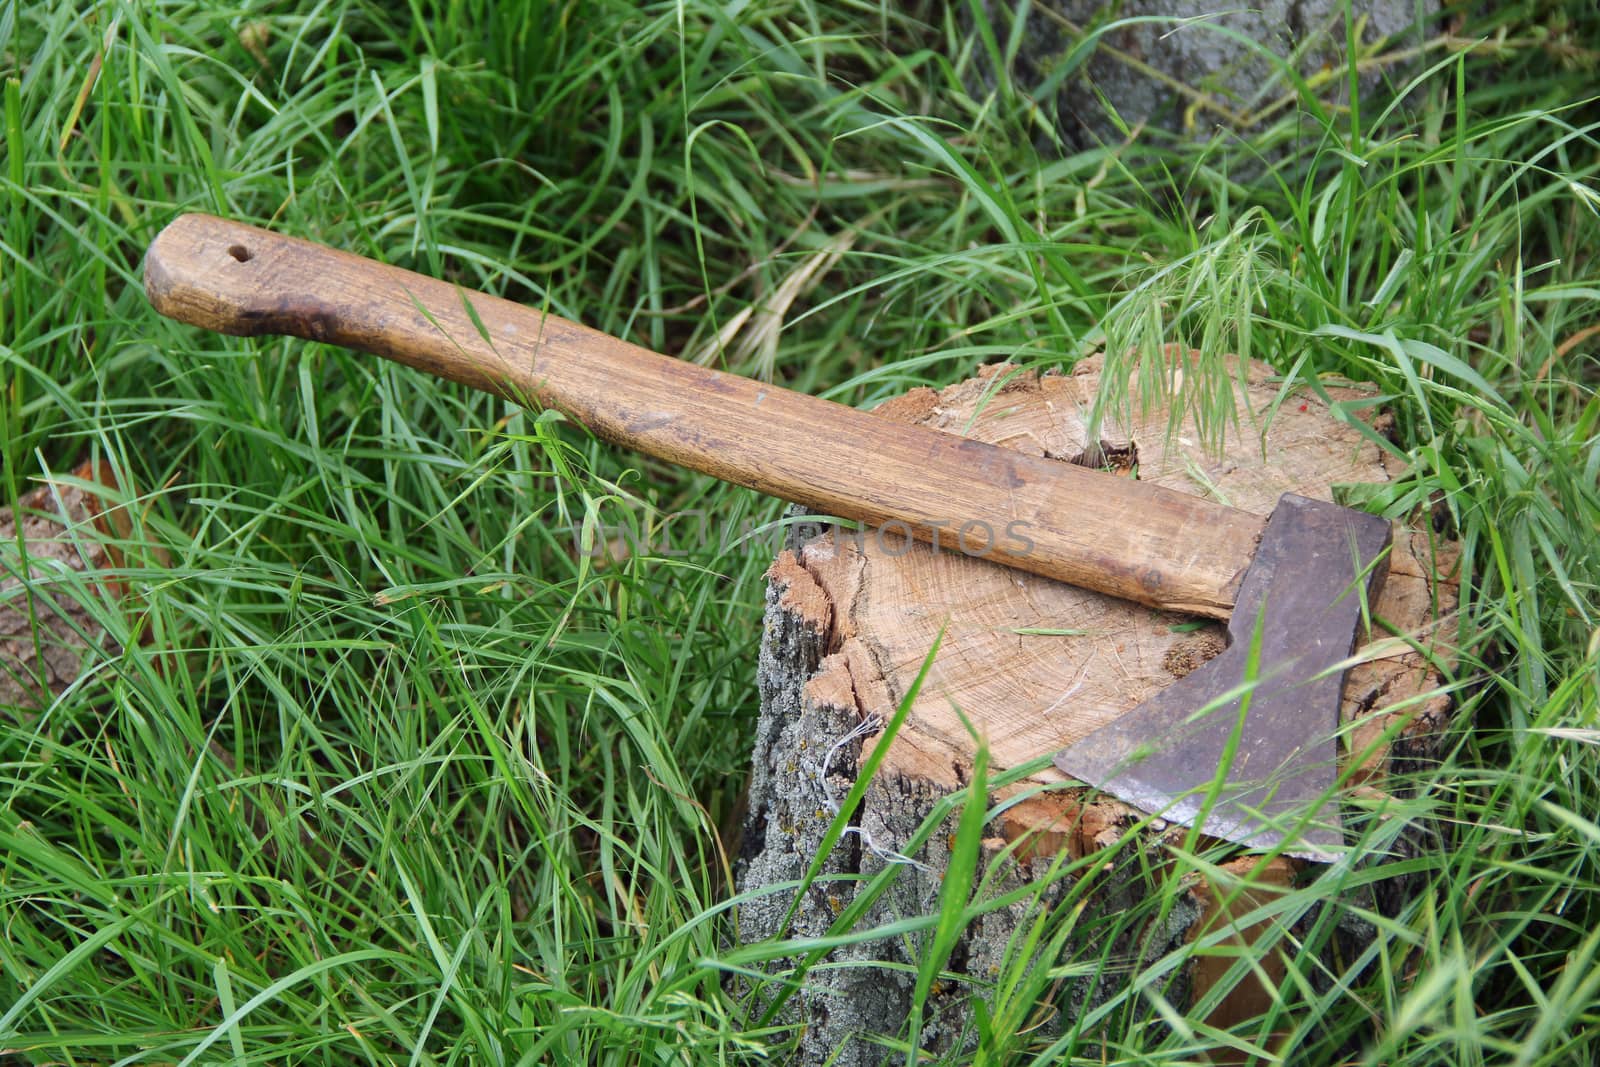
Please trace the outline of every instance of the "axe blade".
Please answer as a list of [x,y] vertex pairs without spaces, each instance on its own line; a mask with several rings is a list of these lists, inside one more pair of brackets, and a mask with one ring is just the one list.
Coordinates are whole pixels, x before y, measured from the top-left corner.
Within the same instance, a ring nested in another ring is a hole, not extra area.
[[[1338,665],[1351,654],[1364,605],[1376,596],[1384,574],[1391,530],[1388,520],[1326,502],[1286,493],[1267,522],[1257,552],[1242,579],[1224,651],[1152,698],[1055,755],[1054,764],[1063,772],[1150,813],[1257,850],[1285,844],[1285,853],[1325,863],[1335,858],[1344,841],[1336,800],[1339,711],[1344,672]],[[1252,665],[1251,644],[1260,626],[1259,652]]]

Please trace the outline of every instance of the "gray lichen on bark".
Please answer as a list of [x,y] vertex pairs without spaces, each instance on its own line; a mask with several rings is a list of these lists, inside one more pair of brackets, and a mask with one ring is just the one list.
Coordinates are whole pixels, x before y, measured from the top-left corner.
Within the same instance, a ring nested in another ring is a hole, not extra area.
[[[817,876],[786,927],[794,896],[784,888],[804,879],[834,817],[829,808],[849,791],[860,745],[834,753],[827,780],[821,777],[822,766],[834,744],[856,727],[855,709],[806,698],[806,685],[826,655],[827,631],[816,622],[782,606],[785,583],[769,582],[758,670],[761,705],[752,766],[750,820],[745,830],[739,882],[745,890],[771,889],[742,904],[739,917],[740,941],[748,945],[772,938],[811,938],[825,936],[856,884],[846,879],[861,873],[859,839],[849,834],[823,860]],[[785,1019],[805,1026],[798,1053],[801,1062],[820,1062],[858,1033],[883,1031],[886,1019],[904,1019],[909,1007],[910,984],[897,973],[870,966],[889,947],[866,941],[837,950],[822,967],[805,976],[803,989],[786,1005]],[[837,1062],[844,1066],[874,1061],[853,1044]],[[772,962],[770,969],[778,972],[800,961],[786,958]],[[756,990],[759,1000],[770,1000],[766,990]]]

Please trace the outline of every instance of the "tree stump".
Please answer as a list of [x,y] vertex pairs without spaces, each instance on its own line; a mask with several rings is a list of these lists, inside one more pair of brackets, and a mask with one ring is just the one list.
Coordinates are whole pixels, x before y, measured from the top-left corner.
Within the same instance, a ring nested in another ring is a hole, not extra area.
[[16,512],[0,507],[0,709],[31,711],[44,707],[78,680],[88,658],[115,654],[117,647],[76,587],[85,583],[108,603],[119,601],[126,591],[119,580],[104,575],[122,566],[117,540],[128,536],[128,516],[107,508],[105,495],[92,490],[97,484],[113,491],[118,486],[109,464],[85,463],[76,468],[68,479],[46,482],[20,496]]
[[[1023,86],[1039,87],[1090,34],[1102,30],[1111,19],[1124,20],[1097,37],[1080,70],[1055,90],[1055,109],[1062,132],[1075,141],[1120,143],[1128,128],[1155,121],[1174,133],[1207,137],[1220,127],[1240,131],[1281,116],[1297,97],[1294,80],[1279,67],[1299,73],[1321,97],[1342,100],[1346,95],[1346,7],[1342,0],[1270,0],[1226,10],[1199,0],[1123,0],[1109,17],[1104,0],[1042,0],[1030,6],[1014,65],[1015,76]],[[1357,78],[1364,98],[1386,81],[1399,86],[1421,65],[1414,49],[1428,34],[1428,22],[1439,12],[1438,0],[1357,0],[1348,7],[1363,47]]]
[[[977,732],[987,750],[989,812],[974,898],[998,901],[964,929],[921,1009],[920,1043],[934,1053],[960,1053],[976,1040],[970,1023],[975,1001],[994,1019],[1009,1011],[1015,1028],[1069,1029],[1141,969],[1181,959],[1160,989],[1177,1006],[1201,1005],[1217,1026],[1258,1015],[1267,1002],[1259,981],[1236,970],[1224,989],[1229,940],[1262,934],[1235,921],[1265,896],[1303,875],[1300,862],[1212,850],[1224,863],[1188,881],[1148,923],[1118,921],[1171,876],[1171,856],[1187,834],[1070,782],[1040,759],[1120,715],[1220,650],[1223,630],[960,555],[883,536],[825,529],[793,537],[771,567],[759,671],[761,708],[739,874],[741,943],[835,937],[837,947],[815,960],[791,956],[768,960],[769,971],[800,978],[779,1012],[802,1027],[799,1062],[877,1063],[890,1053],[879,1040],[903,1039],[927,928],[880,936],[861,934],[936,913],[960,809],[946,810],[972,780]],[[1309,389],[1282,396],[1267,367],[1254,365],[1235,390],[1240,422],[1221,457],[1205,453],[1189,421],[1169,438],[1163,407],[1088,442],[1085,422],[1102,370],[1097,357],[1064,374],[1033,375],[1002,366],[941,391],[920,388],[878,407],[879,414],[1066,461],[1101,461],[1116,471],[1266,515],[1285,491],[1330,500],[1335,483],[1387,483],[1397,472],[1375,440],[1385,421],[1355,387],[1329,388],[1326,397],[1377,427],[1364,433]],[[1345,758],[1356,762],[1351,794],[1380,809],[1392,776],[1434,758],[1450,711],[1438,664],[1449,657],[1456,557],[1424,514],[1421,527],[1397,527],[1390,575],[1372,612],[1391,632],[1369,635],[1344,690]],[[862,723],[891,721],[942,633],[942,644],[846,831],[805,883],[827,833],[876,740]],[[1373,932],[1351,909],[1339,910],[1326,973],[1338,975]],[[1078,917],[1060,942],[1018,952],[1036,915],[1052,909]],[[1059,981],[1038,980],[1039,1004],[1015,1003],[1024,975],[1073,959],[1089,962]],[[1349,903],[1393,914],[1409,887],[1396,878],[1377,880],[1372,898]],[[1385,838],[1390,851],[1431,847],[1427,825],[1409,825]],[[1269,979],[1282,974],[1282,957],[1269,954],[1263,962]]]

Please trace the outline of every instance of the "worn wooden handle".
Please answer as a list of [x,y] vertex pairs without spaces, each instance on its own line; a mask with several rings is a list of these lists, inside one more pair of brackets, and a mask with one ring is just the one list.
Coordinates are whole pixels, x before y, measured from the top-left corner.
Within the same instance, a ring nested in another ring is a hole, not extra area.
[[912,534],[917,538],[1151,606],[1226,619],[1265,519],[1181,493],[923,428],[896,423],[835,403],[666,357],[553,315],[323,246],[203,214],[177,218],[153,241],[145,261],[146,292],[157,311],[182,322],[235,335],[285,334],[365,351],[528,404],[559,409],[610,441],[832,515]]

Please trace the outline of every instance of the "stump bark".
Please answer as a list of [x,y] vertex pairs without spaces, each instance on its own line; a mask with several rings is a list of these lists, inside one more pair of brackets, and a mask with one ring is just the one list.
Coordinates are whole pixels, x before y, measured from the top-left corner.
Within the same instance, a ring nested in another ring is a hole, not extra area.
[[[1132,708],[1223,648],[1222,627],[1154,611],[961,555],[873,535],[825,529],[794,536],[770,568],[759,676],[761,704],[740,869],[740,939],[747,946],[778,938],[840,937],[843,943],[807,966],[780,1013],[802,1027],[799,1062],[876,1063],[889,1054],[881,1040],[904,1036],[927,930],[877,937],[859,934],[936,912],[959,813],[942,809],[972,781],[978,734],[988,758],[990,806],[974,898],[998,901],[964,929],[921,1011],[920,1044],[931,1053],[959,1054],[971,1047],[974,1003],[1045,1032],[1066,1028],[1143,968],[1181,956],[1162,992],[1177,1005],[1204,1005],[1211,1022],[1225,1026],[1261,1012],[1267,992],[1255,977],[1220,985],[1231,964],[1229,942],[1263,935],[1263,923],[1239,924],[1253,906],[1303,875],[1301,863],[1215,851],[1223,862],[1204,878],[1192,874],[1150,922],[1119,922],[1161,889],[1187,833],[1071,783],[1040,759]],[[1085,419],[1099,384],[1101,361],[1090,358],[1067,374],[1033,375],[1002,366],[944,390],[918,389],[878,407],[879,414],[1062,460],[1100,462],[1114,471],[1266,515],[1285,491],[1331,500],[1334,484],[1383,484],[1399,473],[1377,441],[1386,419],[1357,387],[1283,393],[1266,366],[1251,366],[1234,390],[1241,423],[1221,456],[1207,453],[1189,421],[1168,436],[1168,412],[1159,406],[1090,442]],[[1397,527],[1390,575],[1372,612],[1384,629],[1362,637],[1364,661],[1350,672],[1343,695],[1348,823],[1353,804],[1399,822],[1383,839],[1389,852],[1439,847],[1425,821],[1396,816],[1384,803],[1404,772],[1435,758],[1451,710],[1440,669],[1450,658],[1456,555],[1425,515]],[[938,639],[942,643],[845,832],[808,883],[808,873],[876,738],[861,724],[892,720]],[[1329,976],[1341,973],[1373,934],[1358,908],[1393,913],[1410,888],[1397,877],[1376,880],[1370,894],[1334,916],[1335,935],[1323,939]],[[1040,1003],[1022,1009],[1006,1000],[1023,972],[1067,959],[1090,961],[1044,988]],[[1018,946],[1037,914],[1054,908],[1077,924],[1059,943],[1020,961]],[[1270,954],[1262,961],[1268,980],[1282,975],[1284,958]],[[800,956],[771,960],[774,973],[796,968]],[[1211,950],[1179,953],[1200,938]]]

